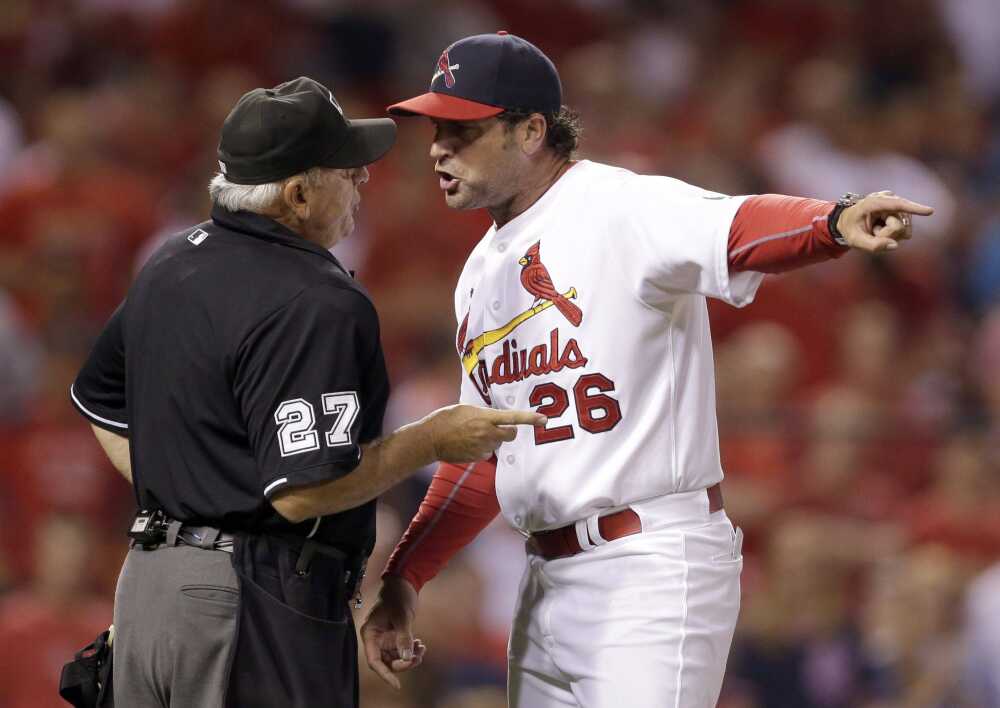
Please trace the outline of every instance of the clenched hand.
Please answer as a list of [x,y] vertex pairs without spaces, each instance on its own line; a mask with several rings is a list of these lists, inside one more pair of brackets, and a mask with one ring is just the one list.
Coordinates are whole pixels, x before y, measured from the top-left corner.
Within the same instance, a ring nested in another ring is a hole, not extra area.
[[385,579],[381,593],[361,629],[361,635],[368,666],[387,683],[398,690],[401,684],[395,674],[410,670],[420,664],[426,649],[421,640],[413,638],[412,625],[416,610],[417,593],[406,580],[390,576]]

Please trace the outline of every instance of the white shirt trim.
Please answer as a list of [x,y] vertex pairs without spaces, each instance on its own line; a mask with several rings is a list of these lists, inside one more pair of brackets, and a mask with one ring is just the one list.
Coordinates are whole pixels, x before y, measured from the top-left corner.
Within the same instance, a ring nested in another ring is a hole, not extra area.
[[264,491],[264,495],[267,496],[271,490],[275,488],[288,482],[288,477],[283,477],[273,481],[265,487]]
[[105,418],[96,414],[83,405],[79,399],[75,394],[73,384],[70,385],[70,394],[72,399],[83,413],[93,420],[123,429],[128,429],[128,424],[119,422]]

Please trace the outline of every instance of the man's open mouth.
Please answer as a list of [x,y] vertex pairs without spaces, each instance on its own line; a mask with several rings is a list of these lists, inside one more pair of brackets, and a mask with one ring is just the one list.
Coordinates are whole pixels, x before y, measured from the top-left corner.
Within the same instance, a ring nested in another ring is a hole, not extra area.
[[459,179],[447,171],[437,169],[436,172],[439,176],[439,184],[441,189],[445,191],[451,191],[457,187]]

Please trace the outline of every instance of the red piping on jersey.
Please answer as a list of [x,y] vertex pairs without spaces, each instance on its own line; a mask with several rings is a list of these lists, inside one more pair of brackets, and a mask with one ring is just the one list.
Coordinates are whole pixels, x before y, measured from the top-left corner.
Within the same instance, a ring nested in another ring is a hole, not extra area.
[[728,259],[731,272],[752,271],[767,273],[777,273],[840,256],[849,249],[834,242],[828,228],[828,217],[834,206],[833,202],[769,194],[749,197],[739,208],[730,229]]
[[[496,516],[500,510],[495,490],[496,458],[490,460],[472,463],[463,467],[445,463],[439,465],[417,513],[388,561],[382,576],[392,575],[403,577],[418,591],[463,547],[472,541]],[[452,488],[445,493],[445,489],[449,484]]]
[[778,239],[785,238],[809,231],[814,227],[810,225],[789,231],[773,235],[763,237],[751,243],[739,247],[730,252],[730,257],[736,256],[746,250],[767,242]]
[[469,463],[464,469],[460,477],[440,508],[436,512],[422,531],[419,536],[416,537],[408,548],[402,549],[397,562],[400,566],[404,566],[407,560],[412,554],[415,549],[419,547],[421,543],[434,528],[443,515],[466,480],[476,463]]

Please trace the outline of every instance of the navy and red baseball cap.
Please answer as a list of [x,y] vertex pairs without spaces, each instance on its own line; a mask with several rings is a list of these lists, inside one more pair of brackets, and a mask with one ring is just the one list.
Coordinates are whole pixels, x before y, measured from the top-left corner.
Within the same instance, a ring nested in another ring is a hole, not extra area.
[[419,115],[446,120],[477,120],[497,115],[506,110],[519,110],[544,113],[559,112],[562,102],[561,83],[555,66],[543,52],[523,38],[501,31],[494,34],[483,34],[466,37],[449,46],[438,58],[428,92],[387,107],[388,113],[397,116]]

